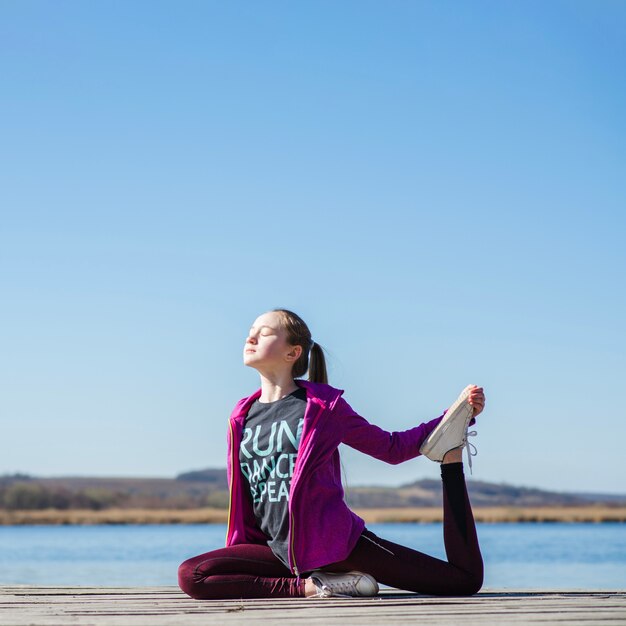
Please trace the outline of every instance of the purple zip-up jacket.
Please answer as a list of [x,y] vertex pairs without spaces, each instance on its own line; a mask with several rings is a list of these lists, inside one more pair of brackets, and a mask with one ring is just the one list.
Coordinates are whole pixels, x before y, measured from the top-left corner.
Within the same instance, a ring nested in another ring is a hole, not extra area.
[[[418,456],[421,444],[440,421],[445,413],[431,421],[402,432],[388,432],[372,424],[356,413],[342,397],[343,391],[329,385],[296,379],[296,384],[308,392],[301,437],[290,487],[289,509],[289,536],[288,557],[291,570],[296,576],[323,566],[346,559],[356,544],[366,524],[345,503],[340,471],[340,460],[338,445],[342,443],[390,464],[397,464]],[[259,389],[250,396],[239,401],[231,414],[227,436],[228,448],[227,473],[229,488],[229,510],[226,546],[245,543],[267,544],[267,539],[257,524],[239,464],[239,450],[245,419],[251,405],[262,393]]]

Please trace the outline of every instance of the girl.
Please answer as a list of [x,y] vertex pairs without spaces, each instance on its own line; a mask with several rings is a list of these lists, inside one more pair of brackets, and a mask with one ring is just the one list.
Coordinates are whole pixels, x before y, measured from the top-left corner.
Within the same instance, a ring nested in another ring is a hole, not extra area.
[[[485,400],[482,388],[470,384],[453,405],[439,417],[403,432],[387,432],[358,415],[342,397],[343,391],[327,384],[326,365],[321,347],[312,340],[309,329],[301,318],[287,309],[275,309],[257,317],[249,332],[243,350],[243,363],[259,371],[261,388],[236,404],[229,421],[227,471],[230,496],[226,547],[191,558],[179,565],[179,585],[184,592],[196,599],[291,597],[367,596],[378,594],[378,583],[415,592],[439,595],[472,595],[482,587],[483,565],[464,478],[461,452],[467,441],[467,428],[483,409]],[[338,446],[341,442],[388,463],[397,464],[422,454],[442,463],[445,561],[377,537],[344,502]],[[300,379],[308,371],[308,381]]]

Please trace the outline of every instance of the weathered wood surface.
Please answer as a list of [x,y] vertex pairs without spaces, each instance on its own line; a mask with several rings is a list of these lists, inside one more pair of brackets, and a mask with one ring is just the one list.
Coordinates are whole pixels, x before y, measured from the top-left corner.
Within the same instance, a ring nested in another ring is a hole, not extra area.
[[447,598],[418,595],[385,588],[375,598],[325,599],[272,599],[203,601],[190,599],[175,587],[132,587],[122,588],[16,586],[0,586],[0,626],[58,626],[72,624],[83,626],[166,626],[263,624],[332,625],[406,624],[413,623],[434,625],[453,624],[481,625],[494,624],[565,624],[579,626],[610,624],[614,626],[626,624],[626,591],[583,592],[543,591],[484,591],[470,598]]

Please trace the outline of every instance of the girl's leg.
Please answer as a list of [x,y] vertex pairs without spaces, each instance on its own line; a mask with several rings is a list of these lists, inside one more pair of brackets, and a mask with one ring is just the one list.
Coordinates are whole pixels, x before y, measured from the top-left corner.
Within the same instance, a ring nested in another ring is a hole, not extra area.
[[240,544],[205,553],[188,559],[179,566],[178,574],[179,586],[186,594],[196,599],[218,599],[280,597],[304,597],[304,580],[296,578],[289,570],[273,553],[268,545],[248,544]]
[[347,560],[324,567],[328,571],[346,571],[355,570],[370,574],[380,583],[405,590],[434,595],[472,595],[481,588],[483,580],[483,564],[463,472],[463,466],[461,462],[442,464],[444,524],[444,540],[447,557],[447,562],[378,537],[369,530],[365,530]]

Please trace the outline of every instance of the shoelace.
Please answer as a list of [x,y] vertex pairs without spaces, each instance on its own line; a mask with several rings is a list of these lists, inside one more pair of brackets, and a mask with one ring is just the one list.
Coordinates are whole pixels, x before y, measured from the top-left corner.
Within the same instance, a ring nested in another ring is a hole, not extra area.
[[353,597],[348,594],[335,593],[333,590],[326,585],[321,586],[321,592],[317,594],[318,596],[325,597]]
[[[356,592],[356,586],[354,582],[344,581],[335,581],[331,583],[331,586],[322,583],[317,596],[328,597],[334,596],[337,597],[353,597],[353,595],[358,595]],[[335,587],[340,591],[352,591],[352,594],[339,593],[335,592]]]
[[470,469],[470,473],[472,473],[472,456],[477,456],[477,450],[476,446],[467,440],[467,436],[468,437],[477,435],[477,431],[473,430],[474,431],[467,431],[466,434],[465,446],[467,451],[468,460],[468,464]]

